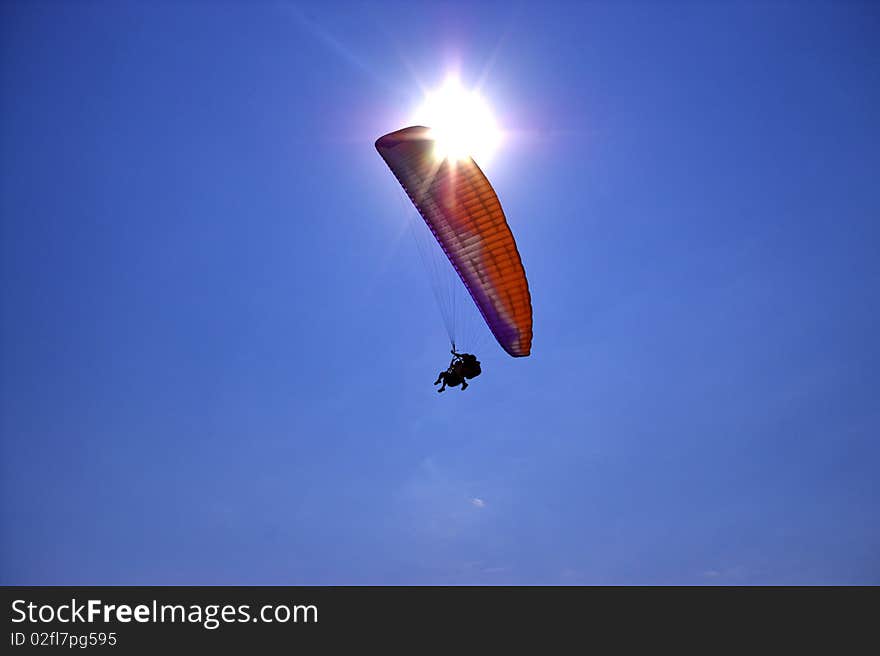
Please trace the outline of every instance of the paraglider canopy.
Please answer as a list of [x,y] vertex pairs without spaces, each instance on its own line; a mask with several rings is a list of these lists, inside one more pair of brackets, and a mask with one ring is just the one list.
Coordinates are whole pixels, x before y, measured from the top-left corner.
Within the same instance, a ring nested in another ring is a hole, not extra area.
[[436,157],[436,143],[431,129],[421,126],[413,126],[384,135],[375,144],[378,151],[394,174],[439,243],[501,347],[513,357],[529,356],[532,339],[532,312],[530,292],[518,249],[497,196],[489,181],[471,157],[460,160]]

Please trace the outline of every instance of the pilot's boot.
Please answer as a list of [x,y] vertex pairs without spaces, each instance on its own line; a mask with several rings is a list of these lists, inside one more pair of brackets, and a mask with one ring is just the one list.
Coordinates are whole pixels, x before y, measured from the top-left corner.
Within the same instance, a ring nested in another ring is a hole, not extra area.
[[467,382],[463,380],[461,386],[462,391],[463,391],[468,387],[468,383]]

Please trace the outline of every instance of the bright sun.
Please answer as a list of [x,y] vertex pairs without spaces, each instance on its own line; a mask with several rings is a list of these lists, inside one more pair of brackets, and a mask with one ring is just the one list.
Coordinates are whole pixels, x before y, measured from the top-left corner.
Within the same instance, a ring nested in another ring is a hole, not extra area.
[[430,127],[432,137],[435,141],[434,155],[440,159],[462,160],[471,157],[479,164],[484,165],[492,159],[502,141],[502,134],[487,102],[478,92],[464,89],[459,79],[451,74],[438,90],[426,94],[424,101],[415,114],[413,123]]

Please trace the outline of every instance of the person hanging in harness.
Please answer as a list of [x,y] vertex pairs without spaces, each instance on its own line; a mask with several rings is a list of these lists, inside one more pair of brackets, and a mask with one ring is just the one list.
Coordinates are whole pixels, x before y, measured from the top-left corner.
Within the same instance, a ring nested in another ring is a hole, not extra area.
[[452,352],[453,358],[447,370],[441,371],[434,385],[443,384],[437,392],[443,392],[447,386],[454,387],[460,385],[463,392],[468,386],[467,379],[472,379],[481,374],[480,363],[474,355],[466,353],[457,353],[453,344]]

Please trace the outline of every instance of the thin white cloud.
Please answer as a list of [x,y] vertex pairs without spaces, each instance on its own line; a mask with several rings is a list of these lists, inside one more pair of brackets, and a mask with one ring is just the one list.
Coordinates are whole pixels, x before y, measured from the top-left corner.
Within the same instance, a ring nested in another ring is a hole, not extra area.
[[482,569],[482,573],[487,574],[496,574],[503,573],[508,571],[508,567],[489,567]]
[[480,498],[475,497],[470,500],[471,504],[478,508],[483,508],[487,505],[486,504],[484,500]]
[[716,568],[704,570],[701,574],[704,578],[712,579],[737,580],[743,580],[749,573],[746,567],[741,565],[736,566],[721,568]]

